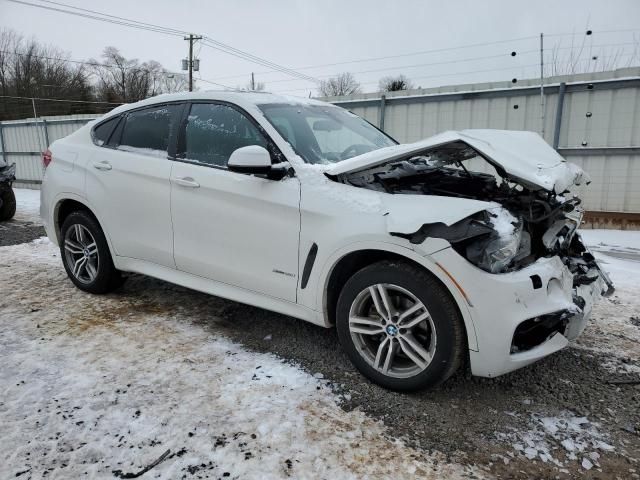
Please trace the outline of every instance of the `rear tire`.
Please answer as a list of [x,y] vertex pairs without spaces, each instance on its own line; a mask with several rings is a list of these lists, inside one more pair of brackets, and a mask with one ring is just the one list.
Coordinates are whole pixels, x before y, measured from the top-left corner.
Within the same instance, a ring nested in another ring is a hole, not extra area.
[[381,261],[366,267],[355,273],[345,284],[338,300],[336,314],[337,331],[340,342],[356,368],[370,380],[385,388],[401,391],[413,391],[435,386],[443,382],[453,375],[463,362],[466,354],[466,337],[463,321],[456,305],[447,289],[431,274],[424,270],[402,262]]
[[0,185],[0,221],[5,221],[9,220],[14,217],[16,210],[16,201],[15,194],[11,186],[6,184],[2,184],[4,185]]
[[124,278],[114,266],[105,236],[96,219],[86,211],[80,210],[69,214],[63,223],[61,230],[60,249],[64,267],[70,279],[79,289],[96,294],[102,294],[110,292],[122,285]]

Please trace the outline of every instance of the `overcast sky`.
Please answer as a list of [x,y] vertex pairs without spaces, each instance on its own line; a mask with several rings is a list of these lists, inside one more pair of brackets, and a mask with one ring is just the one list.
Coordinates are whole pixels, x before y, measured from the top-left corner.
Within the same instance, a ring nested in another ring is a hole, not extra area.
[[[320,79],[342,71],[351,71],[366,92],[375,90],[379,77],[401,72],[423,87],[539,76],[539,33],[544,31],[548,62],[551,58],[551,46],[559,47],[560,62],[565,64],[571,51],[572,31],[574,46],[582,44],[586,29],[592,30],[583,50],[584,65],[600,62],[617,53],[619,67],[634,57],[636,66],[640,63],[640,0],[510,0],[455,0],[423,1],[339,0],[143,1],[121,0],[100,1],[59,0],[64,3],[109,14],[206,35],[237,48]],[[87,19],[0,0],[0,27],[12,29],[67,51],[72,59],[98,58],[104,46],[116,46],[126,57],[160,61],[169,70],[180,71],[180,61],[187,54],[187,43],[180,38]],[[306,96],[315,90],[313,82],[293,79],[280,72],[265,73],[268,69],[203,46],[197,46],[201,69],[197,76],[234,87],[246,85],[252,70],[268,90]],[[388,56],[392,58],[329,66],[325,65]],[[415,53],[460,46],[467,48],[411,55]],[[468,45],[503,41],[493,45]],[[199,88],[213,88],[201,82]]]

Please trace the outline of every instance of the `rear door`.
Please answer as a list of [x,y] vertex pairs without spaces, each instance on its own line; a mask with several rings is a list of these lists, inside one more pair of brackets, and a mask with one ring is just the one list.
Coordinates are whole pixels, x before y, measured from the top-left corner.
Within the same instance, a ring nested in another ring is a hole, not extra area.
[[300,185],[297,178],[287,177],[280,181],[229,171],[226,163],[234,150],[249,145],[260,145],[271,151],[273,160],[278,160],[274,147],[264,132],[250,116],[232,105],[209,102],[192,104],[181,131],[181,138],[177,161],[173,162],[171,205],[174,234],[174,252],[176,265],[179,270],[292,302],[296,300],[298,258]]
[[170,208],[170,180],[171,162],[168,158],[170,145],[174,144],[174,139],[183,105],[174,103],[149,107],[125,113],[107,140],[93,140],[103,148],[96,148],[95,153],[87,165],[86,186],[87,195],[111,240],[116,255],[144,260],[175,269]]

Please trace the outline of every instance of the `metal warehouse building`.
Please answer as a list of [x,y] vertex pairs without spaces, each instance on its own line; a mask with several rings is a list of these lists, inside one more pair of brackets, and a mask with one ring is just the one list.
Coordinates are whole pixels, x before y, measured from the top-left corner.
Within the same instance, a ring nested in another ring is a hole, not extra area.
[[[544,111],[541,105],[539,80],[525,80],[452,86],[387,93],[374,93],[324,99],[350,110],[376,125],[401,142],[413,142],[442,131],[481,128],[542,131],[542,120],[544,112],[544,139],[568,160],[582,166],[592,178],[591,186],[575,191],[582,197],[592,225],[616,224],[625,228],[640,225],[640,68],[628,68],[607,72],[546,78],[544,87]],[[48,144],[72,132],[95,116],[84,115],[63,118],[53,117],[16,121],[0,122],[0,154],[8,161],[17,163],[18,186],[37,186],[43,177],[39,154]]]

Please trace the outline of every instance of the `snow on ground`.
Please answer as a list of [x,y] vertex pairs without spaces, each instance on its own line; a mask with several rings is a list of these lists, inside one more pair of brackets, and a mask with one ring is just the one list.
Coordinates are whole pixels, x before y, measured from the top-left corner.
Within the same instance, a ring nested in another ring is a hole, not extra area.
[[527,431],[514,430],[506,434],[501,433],[497,435],[499,439],[512,443],[513,449],[523,455],[530,460],[539,459],[545,463],[550,462],[560,467],[564,467],[568,461],[574,461],[578,460],[585,469],[589,469],[593,466],[599,466],[599,459],[602,453],[614,450],[613,446],[606,443],[607,437],[598,430],[599,424],[590,422],[586,417],[578,417],[569,412],[563,412],[559,415],[551,417],[534,414],[531,417],[532,428]]
[[56,248],[45,238],[32,243],[0,248],[0,392],[0,420],[3,448],[0,454],[0,478],[57,478],[110,478],[139,471],[169,451],[164,460],[144,476],[151,478],[288,478],[462,478],[477,475],[471,469],[446,463],[438,454],[427,456],[386,437],[384,427],[358,411],[345,412],[338,406],[338,399],[322,381],[268,354],[252,353],[216,334],[216,319],[197,324],[180,309],[180,291],[169,287],[154,290],[165,302],[123,293],[97,297],[77,290],[66,277]]
[[41,224],[39,213],[40,203],[40,190],[18,188],[14,188],[17,205],[16,212],[14,220],[33,223],[37,224]]
[[581,234],[593,252],[603,269],[608,272],[615,286],[616,290],[611,297],[602,299],[596,304],[592,313],[592,318],[582,336],[577,339],[575,346],[607,354],[604,366],[613,372],[630,373],[640,373],[640,231],[602,230],[582,230]]
[[[598,230],[583,230],[581,234],[603,268],[610,276],[617,290],[608,298],[602,298],[594,307],[591,319],[582,335],[571,347],[597,352],[602,359],[604,367],[613,373],[632,374],[640,373],[640,231]],[[496,434],[498,439],[511,443],[514,452],[531,460],[538,459],[545,463],[549,462],[564,468],[569,462],[577,460],[585,471],[598,467],[601,454],[615,450],[608,442],[608,437],[600,432],[598,423],[585,417],[578,417],[566,410],[555,416],[550,416],[540,413],[531,416],[529,429]],[[510,461],[508,457],[502,457],[506,464]],[[561,467],[561,472],[568,472]]]
[[[0,248],[0,391],[0,423],[4,447],[0,467],[0,477],[41,478],[74,478],[82,475],[113,478],[115,472],[136,473],[169,450],[164,460],[144,476],[166,478],[188,476],[244,478],[364,478],[395,477],[452,478],[481,475],[481,472],[446,463],[437,453],[429,457],[385,436],[385,428],[357,411],[345,412],[338,407],[339,399],[318,379],[269,355],[249,352],[216,334],[216,318],[205,324],[193,322],[180,306],[179,289],[154,290],[151,295],[175,296],[175,310],[153,305],[167,305],[151,297],[142,301],[134,295],[91,296],[79,291],[65,278],[57,249],[44,238],[28,244]],[[640,373],[640,231],[584,230],[582,235],[617,287],[613,296],[597,303],[586,331],[572,346],[598,355],[614,373]],[[528,429],[495,434],[513,447],[512,455],[562,466],[577,460],[585,470],[598,467],[600,456],[612,448],[596,421],[564,411],[553,416],[541,411],[530,416]],[[19,220],[38,223],[39,191],[16,189]]]

